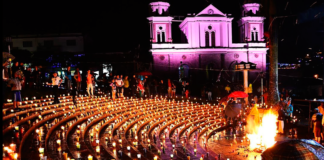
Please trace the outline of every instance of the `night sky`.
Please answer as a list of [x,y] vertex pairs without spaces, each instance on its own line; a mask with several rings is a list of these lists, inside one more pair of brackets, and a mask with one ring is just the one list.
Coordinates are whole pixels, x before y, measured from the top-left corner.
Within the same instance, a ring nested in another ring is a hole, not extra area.
[[[107,1],[92,2],[88,1],[65,1],[61,0],[53,1],[24,1],[8,0],[3,2],[3,35],[24,34],[51,33],[63,33],[80,32],[85,34],[86,52],[124,51],[135,48],[140,44],[142,48],[149,48],[149,29],[147,17],[149,16],[150,9],[149,3],[153,1],[145,0],[129,0]],[[296,25],[296,18],[281,19],[281,25],[280,40],[281,46],[278,47],[285,52],[285,55],[279,53],[281,59],[286,56],[297,55],[295,54],[286,52],[294,48],[294,52],[301,50],[297,47],[309,48],[312,43],[303,45],[301,40],[323,42],[323,38],[321,39],[323,29],[316,27],[309,23]],[[235,18],[233,21],[234,30],[237,25],[237,21],[241,13],[240,8],[244,0],[175,0],[169,2],[171,6],[170,11],[171,15],[180,15],[184,16],[188,13],[198,13],[211,3],[223,12],[232,14]],[[292,15],[309,9],[312,4],[316,1],[315,7],[324,3],[316,0],[282,0],[278,10],[284,15]],[[304,33],[299,30],[313,29]],[[179,23],[174,23],[173,28],[176,29]],[[177,32],[173,32],[173,37],[179,36]],[[239,37],[236,29],[233,35]],[[296,44],[296,39],[299,35],[299,39]],[[266,23],[265,30],[267,29]]]

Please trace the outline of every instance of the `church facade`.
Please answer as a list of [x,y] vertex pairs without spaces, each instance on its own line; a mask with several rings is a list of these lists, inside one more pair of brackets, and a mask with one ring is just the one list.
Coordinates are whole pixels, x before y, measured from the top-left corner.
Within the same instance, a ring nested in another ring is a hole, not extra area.
[[[189,15],[181,21],[179,28],[185,36],[187,43],[173,43],[172,34],[172,22],[179,21],[168,15],[168,11],[170,4],[166,2],[152,2],[150,5],[154,16],[148,17],[150,28],[151,51],[153,58],[153,74],[161,76],[166,76],[174,78],[190,78],[190,76],[199,77],[205,77],[208,79],[213,79],[218,75],[220,71],[234,71],[235,63],[246,62],[251,62],[256,64],[257,69],[254,71],[249,71],[249,79],[251,80],[257,76],[260,72],[265,72],[266,68],[266,54],[268,49],[264,40],[264,21],[265,17],[257,16],[261,4],[254,3],[250,3],[242,5],[242,17],[237,23],[240,29],[240,35],[232,35],[233,17],[229,14],[225,14],[211,4],[196,15]],[[232,36],[240,36],[240,43],[233,43]]]

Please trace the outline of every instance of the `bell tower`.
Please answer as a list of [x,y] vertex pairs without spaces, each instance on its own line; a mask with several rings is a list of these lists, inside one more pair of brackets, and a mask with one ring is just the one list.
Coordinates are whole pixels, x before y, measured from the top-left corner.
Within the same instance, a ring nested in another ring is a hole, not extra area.
[[259,16],[260,4],[256,3],[247,3],[242,6],[242,18],[238,21],[240,30],[240,42],[257,42],[264,41],[264,21],[265,17]]
[[147,18],[149,20],[150,30],[150,39],[151,43],[171,43],[172,41],[172,37],[171,26],[173,17],[171,17],[170,18],[168,9],[170,6],[170,4],[166,2],[165,2],[157,1],[159,2],[154,2],[150,3],[151,11],[151,16]]

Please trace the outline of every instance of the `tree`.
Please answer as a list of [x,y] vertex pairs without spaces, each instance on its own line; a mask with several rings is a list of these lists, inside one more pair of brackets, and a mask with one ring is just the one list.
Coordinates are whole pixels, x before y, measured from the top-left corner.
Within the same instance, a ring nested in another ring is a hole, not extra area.
[[270,63],[269,70],[269,87],[268,92],[269,90],[269,104],[274,105],[272,104],[276,104],[279,100],[278,81],[278,31],[279,25],[278,21],[274,20],[277,13],[276,8],[276,4],[277,6],[276,0],[268,0],[270,1],[269,12],[269,23],[270,21],[269,32],[270,36],[269,43],[269,47],[270,55],[269,59]]

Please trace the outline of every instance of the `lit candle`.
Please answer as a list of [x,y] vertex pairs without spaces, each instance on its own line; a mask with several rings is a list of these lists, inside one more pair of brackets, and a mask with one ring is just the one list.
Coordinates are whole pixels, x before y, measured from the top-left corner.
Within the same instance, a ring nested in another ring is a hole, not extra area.
[[90,154],[88,157],[88,160],[93,160],[93,158]]
[[100,146],[96,146],[96,151],[99,155],[100,151]]
[[42,154],[44,153],[44,148],[40,147],[39,149],[39,153]]
[[10,149],[14,152],[16,151],[16,144],[11,143],[10,145]]
[[18,160],[18,153],[14,153],[14,160]]
[[76,145],[77,149],[80,149],[80,143],[78,142],[76,142]]
[[113,147],[116,147],[116,143],[114,141],[112,144]]
[[57,141],[58,146],[59,145],[61,145],[61,140],[59,138]]

